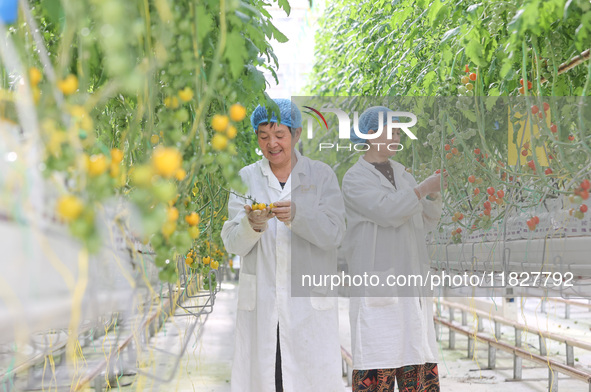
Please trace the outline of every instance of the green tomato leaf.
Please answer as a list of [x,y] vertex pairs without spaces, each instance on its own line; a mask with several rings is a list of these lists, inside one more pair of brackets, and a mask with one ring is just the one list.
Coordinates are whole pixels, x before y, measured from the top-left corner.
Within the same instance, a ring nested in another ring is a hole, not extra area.
[[203,40],[212,29],[213,27],[213,22],[210,16],[211,14],[205,10],[207,9],[202,5],[198,5],[195,10],[196,14],[197,22],[196,24],[197,38],[200,44]]
[[[291,7],[288,1],[289,0],[278,0],[278,4],[280,8],[284,9],[286,13],[288,16],[290,15]],[[311,2],[311,0],[310,0],[310,4]]]
[[226,46],[224,53],[224,57],[229,63],[231,73],[234,78],[237,78],[242,72],[244,64],[248,57],[248,52],[246,48],[244,39],[239,32],[234,30],[227,34]]

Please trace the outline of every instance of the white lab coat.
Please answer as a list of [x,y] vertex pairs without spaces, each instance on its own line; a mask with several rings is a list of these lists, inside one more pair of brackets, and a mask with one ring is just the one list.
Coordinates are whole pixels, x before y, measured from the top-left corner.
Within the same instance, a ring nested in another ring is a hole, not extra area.
[[[342,185],[347,215],[347,231],[343,245],[347,260],[350,274],[374,274],[380,276],[382,284],[388,274],[424,274],[430,266],[425,240],[426,232],[436,227],[442,210],[440,198],[430,201],[423,198],[419,201],[413,189],[417,184],[412,175],[406,172],[403,165],[391,160],[396,188],[370,163],[362,157],[345,174]],[[393,368],[430,363],[437,363],[438,359],[432,310],[432,303],[424,291],[414,291],[414,296],[399,288],[395,288],[380,297],[374,290],[364,296],[352,296],[350,302],[350,314],[353,367],[360,370]]]
[[323,270],[336,272],[336,249],[345,232],[344,205],[336,176],[328,165],[304,157],[296,151],[298,160],[283,190],[265,158],[242,169],[239,174],[248,188],[247,194],[258,202],[268,204],[282,200],[291,200],[296,206],[295,217],[289,226],[273,218],[268,221],[268,227],[261,233],[253,231],[243,206],[251,202],[231,194],[229,202],[229,218],[225,223],[221,234],[227,251],[242,256],[240,273],[234,356],[230,389],[236,392],[274,392],[277,328],[279,322],[281,359],[284,391],[320,391],[324,392],[343,391],[339,336],[337,299],[333,297],[292,297],[292,261],[308,266],[320,265]]

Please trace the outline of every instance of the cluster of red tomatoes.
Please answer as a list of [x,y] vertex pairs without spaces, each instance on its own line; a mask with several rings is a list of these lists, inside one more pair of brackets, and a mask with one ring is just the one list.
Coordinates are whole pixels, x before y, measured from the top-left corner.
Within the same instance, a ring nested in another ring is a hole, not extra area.
[[540,221],[538,216],[534,216],[526,222],[530,230],[533,231],[535,230]]
[[569,196],[569,201],[573,204],[580,205],[577,209],[572,208],[569,210],[569,214],[574,216],[579,219],[583,219],[584,215],[588,210],[588,206],[586,204],[582,204],[585,199],[586,201],[589,197],[589,191],[591,187],[591,183],[588,179],[584,179],[581,183],[574,191],[572,195]]

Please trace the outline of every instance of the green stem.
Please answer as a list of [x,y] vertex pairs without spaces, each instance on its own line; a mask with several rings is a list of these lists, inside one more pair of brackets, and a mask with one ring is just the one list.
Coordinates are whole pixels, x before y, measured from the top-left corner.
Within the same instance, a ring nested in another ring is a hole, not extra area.
[[[191,130],[184,144],[183,149],[187,147],[195,136],[204,111],[209,104],[214,92],[216,83],[221,69],[222,68],[220,63],[226,44],[227,26],[225,4],[225,0],[220,0],[220,37],[212,64],[212,70],[208,82],[208,86],[205,95],[197,108]],[[205,153],[203,143],[202,144],[202,152]]]

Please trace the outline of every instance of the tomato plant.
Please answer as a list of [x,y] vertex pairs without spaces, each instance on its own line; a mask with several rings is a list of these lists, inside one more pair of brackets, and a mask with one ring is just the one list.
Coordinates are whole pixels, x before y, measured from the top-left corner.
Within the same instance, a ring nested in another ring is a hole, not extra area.
[[[546,203],[573,193],[574,186],[590,176],[591,133],[588,121],[589,100],[578,96],[588,97],[591,86],[588,38],[591,33],[591,7],[588,2],[559,0],[493,1],[488,2],[427,0],[391,2],[347,0],[328,4],[317,37],[317,60],[310,85],[311,91],[320,96],[347,96],[392,97],[392,102],[421,114],[415,129],[420,141],[401,140],[405,147],[395,158],[408,167],[419,181],[437,170],[447,169],[449,186],[444,215],[450,219],[459,209],[466,217],[464,227],[470,230],[487,229],[509,217],[545,208]],[[341,159],[333,164],[340,175],[345,169]],[[400,97],[426,97],[409,103]],[[537,127],[526,138],[524,128]],[[517,158],[509,158],[511,149],[517,150]],[[330,164],[335,158],[323,156]],[[437,97],[437,105],[427,98]],[[453,232],[457,243],[459,232]]]
[[[0,65],[0,116],[22,126],[25,136],[39,136],[44,178],[60,193],[58,200],[47,200],[48,212],[68,224],[72,232],[93,252],[104,242],[97,228],[97,216],[112,197],[119,199],[124,213],[118,215],[122,224],[129,225],[136,236],[153,249],[162,280],[172,282],[177,280],[176,257],[194,249],[192,260],[215,254],[217,266],[223,262],[223,248],[219,234],[224,221],[229,188],[243,189],[238,173],[239,168],[257,159],[254,136],[245,115],[258,104],[268,102],[263,68],[275,75],[277,61],[270,44],[272,38],[285,42],[286,38],[273,24],[265,2],[258,0],[247,3],[235,1],[119,1],[115,0],[63,2],[52,0],[33,0],[27,12],[21,12],[14,24],[7,26],[6,39],[18,56]],[[36,123],[23,120],[23,106]],[[289,14],[291,6],[284,0],[278,3]],[[139,213],[139,221],[132,223],[130,210]]]

